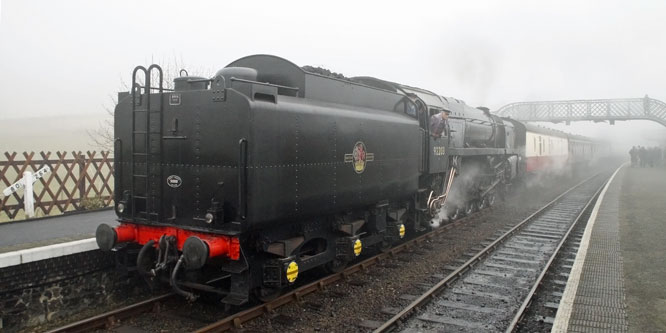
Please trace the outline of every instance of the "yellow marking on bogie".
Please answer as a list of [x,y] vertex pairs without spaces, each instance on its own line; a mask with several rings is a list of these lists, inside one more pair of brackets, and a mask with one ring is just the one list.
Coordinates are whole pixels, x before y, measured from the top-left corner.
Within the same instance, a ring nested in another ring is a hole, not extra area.
[[405,236],[406,230],[405,226],[403,225],[405,224],[400,224],[399,227],[399,235],[401,239]]
[[290,283],[292,283],[297,280],[298,272],[298,265],[296,262],[292,261],[288,266],[286,271],[286,275],[287,279]]
[[359,256],[361,254],[362,250],[362,242],[358,238],[354,243],[354,252],[355,256]]

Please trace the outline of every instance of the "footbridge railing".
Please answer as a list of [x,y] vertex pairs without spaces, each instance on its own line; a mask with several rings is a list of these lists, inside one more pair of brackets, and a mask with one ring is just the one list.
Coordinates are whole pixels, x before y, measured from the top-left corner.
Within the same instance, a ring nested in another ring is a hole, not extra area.
[[615,121],[638,120],[651,120],[666,126],[666,103],[646,96],[644,98],[620,99],[579,100],[557,101],[523,102],[508,104],[499,109],[496,114],[502,117],[508,117],[523,121],[562,122],[570,123],[572,121],[608,121],[613,125]]

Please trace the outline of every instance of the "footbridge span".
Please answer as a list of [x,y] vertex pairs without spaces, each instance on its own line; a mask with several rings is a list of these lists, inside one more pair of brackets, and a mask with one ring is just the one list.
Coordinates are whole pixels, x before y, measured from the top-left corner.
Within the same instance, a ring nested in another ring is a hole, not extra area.
[[614,99],[580,100],[558,101],[526,102],[513,103],[503,106],[495,113],[499,116],[512,118],[523,121],[560,122],[564,122],[568,124],[573,121],[592,121],[599,122],[608,121],[612,125],[615,121],[638,120],[651,120],[666,126],[666,103],[646,96],[642,98]]

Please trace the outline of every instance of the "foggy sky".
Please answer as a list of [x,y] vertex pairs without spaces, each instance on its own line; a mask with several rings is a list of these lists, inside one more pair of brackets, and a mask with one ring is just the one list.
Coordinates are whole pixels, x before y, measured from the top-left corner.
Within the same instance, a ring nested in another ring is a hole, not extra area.
[[537,100],[650,97],[666,101],[666,38],[665,1],[452,1],[448,2],[388,1],[365,2],[361,1],[209,1],[52,1],[0,0],[0,119],[68,114],[102,114],[110,96],[121,90],[121,81],[128,82],[133,66],[175,61],[203,72],[207,77],[237,58],[256,53],[275,54],[301,65],[321,66],[349,76],[371,76],[424,88],[445,95],[462,99],[472,106],[486,105],[493,110],[511,102]]

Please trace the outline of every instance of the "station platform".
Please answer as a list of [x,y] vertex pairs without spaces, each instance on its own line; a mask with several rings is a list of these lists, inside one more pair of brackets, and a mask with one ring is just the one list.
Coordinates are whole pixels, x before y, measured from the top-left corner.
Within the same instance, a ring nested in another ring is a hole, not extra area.
[[94,250],[98,248],[94,237],[97,226],[101,223],[106,223],[112,226],[117,225],[115,212],[109,209],[104,210],[24,221],[0,224],[0,268],[23,264],[30,262]]
[[601,193],[588,222],[554,322],[552,332],[666,332],[666,232],[666,168],[635,168],[625,165],[614,176]]
[[14,251],[84,239],[94,237],[97,226],[101,223],[106,223],[111,225],[115,222],[116,216],[113,209],[90,212],[65,215],[40,219],[0,224],[0,253],[4,253]]

